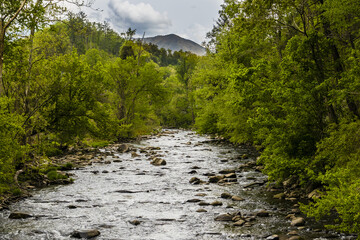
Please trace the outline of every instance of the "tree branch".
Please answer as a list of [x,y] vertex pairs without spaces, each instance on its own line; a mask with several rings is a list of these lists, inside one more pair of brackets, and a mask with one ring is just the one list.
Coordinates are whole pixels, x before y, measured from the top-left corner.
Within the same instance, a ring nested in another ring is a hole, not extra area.
[[24,0],[19,8],[10,20],[5,24],[4,29],[5,30],[9,27],[11,23],[15,20],[20,13],[24,7],[27,1],[28,0]]

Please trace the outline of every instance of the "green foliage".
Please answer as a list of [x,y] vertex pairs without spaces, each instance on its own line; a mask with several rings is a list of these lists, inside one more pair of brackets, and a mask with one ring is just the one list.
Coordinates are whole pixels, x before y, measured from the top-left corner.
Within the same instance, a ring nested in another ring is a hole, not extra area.
[[55,170],[51,170],[53,171],[49,171],[47,174],[47,176],[50,181],[53,181],[65,179],[69,178],[67,176],[60,173]]
[[359,109],[360,103],[359,82],[359,4],[356,0],[332,1],[278,1],[226,0],[222,6],[219,19],[212,32],[207,35],[211,38],[208,46],[213,52],[200,62],[190,78],[194,90],[196,112],[197,116],[195,125],[199,132],[215,134],[220,134],[237,143],[251,142],[258,145],[262,150],[259,162],[263,164],[270,180],[281,182],[291,177],[300,180],[304,188],[321,184],[327,188],[327,193],[313,204],[306,208],[309,215],[319,218],[335,210],[339,216],[338,230],[360,233],[358,217],[359,157]]

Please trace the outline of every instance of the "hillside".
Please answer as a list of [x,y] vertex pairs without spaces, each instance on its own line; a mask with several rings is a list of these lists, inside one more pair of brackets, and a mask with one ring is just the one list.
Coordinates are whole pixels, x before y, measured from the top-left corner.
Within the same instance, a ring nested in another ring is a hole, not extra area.
[[205,48],[204,48],[198,44],[190,40],[182,38],[174,34],[169,34],[171,35],[158,36],[146,38],[144,40],[145,42],[154,44],[161,48],[169,49],[173,51],[178,51],[182,49],[184,51],[188,51],[194,53],[198,55],[205,55]]

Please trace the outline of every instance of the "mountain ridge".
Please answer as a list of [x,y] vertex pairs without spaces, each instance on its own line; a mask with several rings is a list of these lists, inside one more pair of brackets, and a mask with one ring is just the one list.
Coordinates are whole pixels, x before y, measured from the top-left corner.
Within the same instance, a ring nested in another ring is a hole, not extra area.
[[175,34],[170,34],[166,35],[156,35],[158,36],[144,38],[145,43],[151,43],[156,45],[160,48],[169,49],[173,51],[178,51],[182,50],[184,51],[188,51],[201,56],[205,55],[206,52],[204,47],[201,46],[195,42],[191,40],[183,38]]

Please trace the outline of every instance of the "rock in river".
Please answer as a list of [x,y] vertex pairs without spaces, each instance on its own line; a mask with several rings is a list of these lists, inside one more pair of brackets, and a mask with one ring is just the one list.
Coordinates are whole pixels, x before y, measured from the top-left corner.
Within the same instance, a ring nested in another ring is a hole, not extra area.
[[218,221],[232,221],[233,216],[232,216],[229,214],[222,214],[218,216],[213,220]]
[[21,212],[12,212],[9,217],[11,219],[24,219],[33,217],[33,216],[27,213]]
[[72,232],[71,237],[76,238],[83,238],[88,239],[93,238],[100,235],[100,232],[99,231],[95,229],[90,229],[92,230],[84,230],[76,231]]
[[295,217],[297,218],[293,218],[291,224],[291,226],[304,226],[305,224],[305,219],[301,217]]
[[221,180],[225,178],[224,177],[223,175],[218,175],[220,176],[212,176],[209,178],[209,182],[212,183],[217,183]]
[[225,192],[221,194],[221,198],[228,199],[232,198],[232,195],[228,193]]
[[166,161],[164,159],[158,158],[154,158],[153,162],[152,160],[151,163],[152,165],[157,166],[166,165]]

